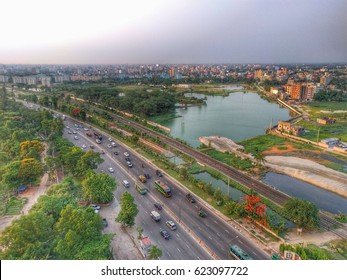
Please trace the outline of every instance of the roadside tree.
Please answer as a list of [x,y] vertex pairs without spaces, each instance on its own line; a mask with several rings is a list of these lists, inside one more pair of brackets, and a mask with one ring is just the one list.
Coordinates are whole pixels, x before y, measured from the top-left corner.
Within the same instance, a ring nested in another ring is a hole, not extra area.
[[130,193],[126,192],[124,192],[121,198],[121,210],[116,218],[116,221],[121,223],[123,226],[127,226],[132,227],[135,223],[135,218],[138,212],[138,208],[134,202],[134,198],[133,197]]

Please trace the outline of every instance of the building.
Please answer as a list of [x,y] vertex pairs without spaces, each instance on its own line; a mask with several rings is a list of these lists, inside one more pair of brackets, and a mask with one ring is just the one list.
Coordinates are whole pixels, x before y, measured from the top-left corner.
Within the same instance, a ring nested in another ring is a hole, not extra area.
[[322,118],[317,118],[317,123],[324,125],[332,124],[336,122],[336,118],[331,118],[326,117]]
[[277,130],[281,132],[283,132],[297,136],[303,135],[305,131],[306,130],[302,127],[297,125],[294,125],[289,122],[278,121],[280,122],[278,122]]
[[25,77],[26,79],[26,84],[31,85],[36,85],[37,83],[37,77],[35,76],[29,76]]
[[323,139],[320,141],[321,143],[326,145],[327,146],[335,146],[339,144],[340,142],[341,141],[337,138],[325,138],[327,139]]
[[26,77],[18,76],[13,76],[12,79],[14,84],[21,84],[19,83],[23,84],[26,84]]
[[40,78],[41,83],[43,86],[47,86],[50,87],[51,85],[51,77],[49,76],[44,76]]
[[285,92],[289,95],[290,95],[292,99],[296,100],[301,101],[305,99],[305,94],[306,86],[304,86],[300,84],[296,83],[298,84],[288,85],[288,84],[284,86]]
[[8,83],[9,79],[9,76],[1,75],[0,76],[0,82],[4,83]]
[[279,91],[278,87],[271,87],[270,89],[270,93],[273,94],[278,95]]
[[254,77],[254,79],[259,79],[261,81],[263,80],[263,76],[264,74],[262,70],[260,68],[259,70],[255,70]]
[[175,67],[171,67],[169,70],[169,75],[171,78],[175,78],[177,73],[177,69]]

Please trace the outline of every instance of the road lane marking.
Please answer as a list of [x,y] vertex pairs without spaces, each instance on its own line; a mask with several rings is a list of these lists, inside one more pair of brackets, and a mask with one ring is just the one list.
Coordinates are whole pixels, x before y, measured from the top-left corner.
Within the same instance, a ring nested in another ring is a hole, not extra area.
[[180,252],[181,254],[181,250],[179,248],[175,248]]

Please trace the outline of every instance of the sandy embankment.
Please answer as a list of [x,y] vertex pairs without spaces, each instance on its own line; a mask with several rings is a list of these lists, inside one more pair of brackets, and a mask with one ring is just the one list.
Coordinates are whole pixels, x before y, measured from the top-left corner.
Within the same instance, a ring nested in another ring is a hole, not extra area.
[[206,146],[210,146],[214,149],[221,152],[231,152],[239,156],[244,159],[244,158],[248,158],[252,160],[254,160],[253,156],[249,154],[244,153],[244,147],[241,145],[236,144],[235,142],[228,138],[220,136],[201,136],[203,137],[199,137],[199,141],[205,145]]
[[347,174],[333,170],[324,166],[309,160],[299,158],[295,157],[277,156],[265,156],[265,165],[271,168],[277,172],[282,173],[309,183],[336,193],[342,196],[347,197]]

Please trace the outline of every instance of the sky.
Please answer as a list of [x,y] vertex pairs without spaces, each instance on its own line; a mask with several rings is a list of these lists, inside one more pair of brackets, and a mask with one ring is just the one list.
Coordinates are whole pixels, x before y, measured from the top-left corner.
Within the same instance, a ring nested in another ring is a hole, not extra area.
[[347,62],[347,0],[341,0],[120,0],[1,0],[0,24],[1,28],[0,51],[0,64],[150,64],[154,63],[167,64],[196,63],[298,63]]

